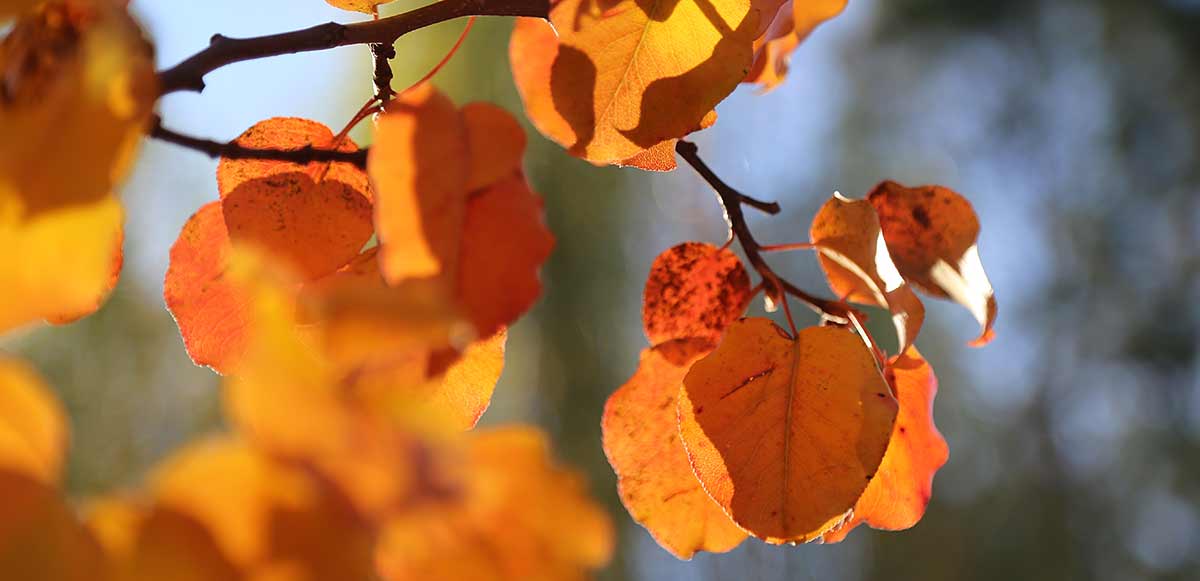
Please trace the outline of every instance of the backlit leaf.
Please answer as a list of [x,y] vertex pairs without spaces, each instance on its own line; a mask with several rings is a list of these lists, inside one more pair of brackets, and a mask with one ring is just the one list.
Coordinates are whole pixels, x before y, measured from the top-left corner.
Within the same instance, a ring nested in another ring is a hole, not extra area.
[[503,326],[512,323],[535,303],[542,290],[538,269],[548,258],[554,246],[554,238],[543,221],[543,204],[541,198],[531,190],[523,175],[515,174],[473,194],[468,203],[462,228],[461,255],[458,265],[457,295],[480,336],[489,336]]
[[773,543],[800,542],[814,539],[843,521],[876,473],[892,431],[898,406],[863,339],[843,329],[828,327],[806,328],[794,339],[768,319],[745,319],[731,326],[721,344],[712,354],[694,364],[685,378],[679,401],[680,433],[695,473],[707,492],[733,520],[753,535]]
[[676,401],[685,376],[693,363],[710,352],[714,344],[702,339],[685,339],[661,344],[643,352],[637,371],[632,378],[608,399],[602,421],[604,450],[618,477],[618,490],[622,501],[632,517],[649,531],[658,543],[680,559],[689,559],[698,551],[725,552],[737,546],[747,536],[704,491],[693,473],[679,435]]
[[65,413],[46,385],[34,371],[18,360],[0,357],[0,471],[24,475],[50,485],[56,485],[60,479],[69,437]]
[[841,541],[856,526],[865,522],[873,528],[889,530],[902,530],[912,527],[922,518],[932,493],[932,483],[935,472],[948,460],[949,451],[945,440],[938,431],[933,420],[933,402],[937,389],[937,381],[932,368],[912,346],[907,352],[891,359],[886,372],[899,403],[899,410],[890,443],[875,477],[855,506],[853,517],[842,526],[824,535],[825,542]]
[[586,496],[586,482],[577,474],[552,463],[545,439],[536,429],[518,427],[469,432],[465,452],[461,462],[463,480],[457,493],[440,502],[416,507],[392,522],[382,539],[377,558],[379,575],[386,581],[438,579],[523,580],[548,581],[587,578],[587,572],[606,564],[613,550],[613,529],[606,513]]
[[643,295],[642,319],[645,333],[652,344],[689,337],[706,338],[715,342],[729,325],[741,317],[751,298],[749,277],[739,258],[727,248],[718,248],[707,243],[687,242],[675,246],[661,253],[652,264]]
[[468,192],[468,144],[463,122],[453,103],[430,85],[425,84],[408,91],[389,103],[385,112],[378,118],[375,139],[368,160],[368,172],[376,188],[375,225],[382,250],[380,257],[383,275],[393,284],[408,278],[437,276],[455,272]]
[[889,254],[874,207],[866,200],[850,200],[836,193],[821,208],[814,218],[810,232],[811,239],[817,250],[819,262],[834,292],[846,300],[888,308],[891,312],[899,344],[898,352],[902,352],[915,341],[924,319],[924,307],[898,271]]
[[[244,182],[281,173],[304,172],[309,174],[314,181],[337,181],[347,185],[369,199],[372,195],[366,172],[352,164],[340,162],[329,163],[315,162],[304,165],[284,161],[252,159],[232,159],[221,157],[216,174],[220,197],[226,196]],[[235,139],[235,143],[243,147],[254,149],[296,150],[309,146],[320,149],[334,149],[336,137],[327,126],[309,119],[286,117],[275,117],[257,123]],[[338,141],[336,149],[347,152],[358,151],[357,145],[348,137]]]
[[749,0],[710,0],[706,2],[627,0],[616,2],[592,2],[585,0],[562,0],[551,7],[550,22],[521,18],[514,29],[509,52],[514,76],[529,118],[539,130],[577,156],[599,164],[622,163],[651,148],[699,129],[705,116],[734,89],[752,63],[752,43],[758,26],[757,11],[751,11]]
[[376,14],[378,5],[386,4],[395,0],[326,0],[327,3],[337,8],[369,14]]
[[981,335],[971,343],[981,347],[992,339],[997,307],[993,289],[981,263],[976,245],[980,229],[978,219],[969,202],[959,194],[947,188],[931,185],[908,188],[892,181],[883,181],[867,197],[877,211],[888,249],[901,275],[924,292],[937,297],[952,299],[967,308],[981,325]]
[[517,120],[506,111],[489,103],[478,102],[465,105],[460,110],[468,141],[468,157],[470,166],[466,189],[472,192],[488,186],[521,171],[526,144],[526,135]]
[[[0,109],[4,138],[0,140],[0,246],[15,258],[0,266],[0,288],[6,289],[0,303],[0,332],[42,318],[65,322],[96,310],[113,286],[113,266],[120,248],[122,211],[111,194],[128,169],[156,95],[153,56],[139,29],[119,3],[72,0],[68,2],[46,2],[23,14],[0,44],[0,75],[4,79]],[[69,170],[64,170],[62,160],[70,160]]]
[[774,20],[766,30],[754,43],[755,61],[744,82],[759,84],[763,90],[772,90],[787,77],[791,53],[807,38],[818,25],[840,14],[847,4],[847,0],[789,0],[780,7]]

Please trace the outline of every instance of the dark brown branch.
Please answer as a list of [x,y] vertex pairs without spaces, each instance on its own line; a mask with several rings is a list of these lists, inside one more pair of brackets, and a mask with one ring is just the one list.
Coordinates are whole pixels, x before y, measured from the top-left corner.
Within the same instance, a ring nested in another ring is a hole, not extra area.
[[753,236],[746,221],[742,206],[750,206],[773,215],[780,212],[779,203],[761,201],[741,193],[727,184],[716,175],[698,155],[698,146],[686,140],[679,140],[676,145],[676,151],[716,192],[722,204],[732,235],[738,242],[751,265],[761,278],[764,289],[772,300],[779,302],[785,300],[785,294],[791,295],[807,305],[819,314],[843,323],[848,322],[847,314],[855,311],[843,302],[825,299],[809,294],[776,274],[762,256],[762,247]]
[[374,43],[370,45],[375,65],[374,72],[375,98],[379,101],[385,103],[395,94],[391,86],[393,75],[390,60],[396,57],[394,45],[389,43]]
[[201,91],[205,88],[203,77],[209,72],[233,63],[294,53],[325,50],[343,46],[362,44],[392,44],[404,34],[433,24],[466,16],[524,16],[547,18],[550,0],[442,0],[427,6],[382,19],[349,24],[327,23],[300,30],[265,36],[237,39],[217,35],[213,36],[208,47],[171,68],[159,73],[160,91],[163,95],[178,91]]
[[160,119],[155,118],[148,136],[170,143],[178,145],[204,153],[213,158],[223,157],[233,159],[266,159],[292,162],[300,164],[315,162],[343,162],[353,164],[361,168],[366,168],[368,149],[349,151],[322,149],[309,146],[292,150],[246,148],[233,142],[220,142],[184,135],[163,127]]

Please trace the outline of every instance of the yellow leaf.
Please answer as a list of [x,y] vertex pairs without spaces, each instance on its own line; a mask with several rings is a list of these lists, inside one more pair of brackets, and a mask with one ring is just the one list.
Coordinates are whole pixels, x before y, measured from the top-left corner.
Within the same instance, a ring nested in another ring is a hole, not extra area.
[[63,410],[48,388],[33,370],[17,360],[0,358],[0,470],[22,474],[52,486],[57,485],[60,478],[69,437],[67,423]]
[[514,77],[530,119],[539,130],[575,155],[596,163],[622,163],[663,142],[683,136],[700,128],[706,115],[735,88],[751,64],[753,40],[758,26],[757,11],[751,11],[749,0],[665,1],[627,0],[616,2],[592,2],[585,0],[562,0],[551,8],[549,23],[533,19],[519,19],[509,48]]

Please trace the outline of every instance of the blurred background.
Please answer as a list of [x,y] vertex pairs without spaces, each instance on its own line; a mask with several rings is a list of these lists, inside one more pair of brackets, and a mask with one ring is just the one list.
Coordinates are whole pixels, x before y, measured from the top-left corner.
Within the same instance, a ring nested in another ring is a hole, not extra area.
[[[950,186],[972,200],[984,225],[979,247],[1001,305],[997,339],[982,351],[964,346],[978,331],[965,309],[933,300],[919,344],[941,379],[935,419],[951,446],[950,462],[937,475],[930,509],[919,526],[903,534],[860,530],[839,546],[772,547],[750,540],[731,553],[680,562],[658,548],[621,508],[600,444],[599,418],[605,398],[631,375],[645,341],[640,332],[641,284],[656,253],[683,240],[723,241],[725,228],[714,195],[687,169],[664,175],[589,166],[531,132],[526,167],[559,243],[544,273],[546,296],[512,332],[506,371],[484,424],[528,420],[551,431],[559,458],[582,469],[619,526],[619,551],[603,579],[837,579],[1200,579],[1200,63],[1200,3],[1195,0],[1011,0],[1003,3],[938,0],[852,0],[845,14],[820,28],[794,55],[789,81],[766,96],[743,86],[719,107],[720,123],[695,137],[703,156],[725,180],[753,196],[782,202],[781,216],[750,216],[758,238],[767,243],[804,241],[814,209],[835,190],[856,198],[884,178]],[[221,427],[216,375],[191,364],[160,296],[169,248],[189,214],[217,196],[212,159],[150,141],[124,191],[127,210],[126,269],[113,299],[95,316],[64,328],[38,328],[4,340],[0,347],[31,359],[60,391],[74,421],[69,490],[80,498],[137,484],[145,470],[189,438]],[[338,129],[370,94],[370,56],[365,46],[229,66],[209,76],[204,94],[172,94],[160,107],[169,128],[229,140],[260,119],[281,115],[310,117]],[[131,5],[157,44],[160,66],[170,66],[205,45],[212,34],[258,35],[355,17],[314,0],[163,2],[134,0]],[[435,81],[459,102],[490,100],[524,118],[507,66],[508,20],[480,20],[462,50]],[[398,43],[396,88],[418,78],[448,50],[464,23],[452,22],[407,36]],[[775,268],[806,289],[828,293],[811,254],[772,255]]]

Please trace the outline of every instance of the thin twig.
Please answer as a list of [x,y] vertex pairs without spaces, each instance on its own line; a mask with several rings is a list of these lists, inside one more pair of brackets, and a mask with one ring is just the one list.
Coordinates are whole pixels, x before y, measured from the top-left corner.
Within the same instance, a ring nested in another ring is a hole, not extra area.
[[435,3],[397,15],[376,20],[344,24],[330,22],[300,30],[265,36],[237,39],[214,34],[209,46],[171,68],[159,73],[160,94],[164,95],[178,91],[202,91],[205,87],[203,78],[207,73],[233,63],[294,53],[325,50],[343,46],[362,44],[392,44],[404,34],[433,24],[466,16],[522,16],[548,18],[549,0],[442,0]]
[[727,184],[716,175],[698,155],[698,148],[694,143],[680,139],[676,145],[676,152],[715,190],[722,205],[733,237],[737,239],[748,261],[762,279],[762,286],[768,297],[776,303],[782,303],[790,319],[785,295],[791,295],[807,305],[816,312],[827,318],[843,324],[849,321],[847,314],[857,312],[844,303],[813,296],[779,276],[762,257],[764,247],[757,242],[749,228],[741,206],[746,205],[773,215],[781,211],[778,203],[758,200],[741,193]]
[[362,149],[355,151],[347,151],[317,148],[309,146],[291,150],[246,148],[234,142],[220,142],[186,135],[164,128],[156,116],[148,133],[150,137],[198,151],[204,153],[213,158],[223,157],[231,159],[266,159],[293,162],[299,164],[305,164],[313,162],[346,162],[365,169],[369,149]]

